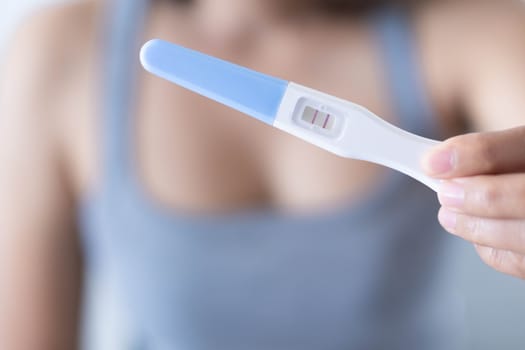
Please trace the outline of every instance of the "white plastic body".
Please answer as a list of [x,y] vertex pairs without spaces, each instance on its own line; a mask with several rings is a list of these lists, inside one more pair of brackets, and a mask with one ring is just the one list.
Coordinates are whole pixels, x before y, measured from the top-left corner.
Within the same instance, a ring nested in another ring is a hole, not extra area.
[[[421,157],[431,148],[435,146],[440,142],[418,136],[403,130],[385,121],[360,105],[293,83],[290,83],[280,106],[274,123],[275,127],[317,146],[342,157],[367,161],[386,166],[401,172],[421,182],[437,192],[439,185],[439,181],[426,175],[421,168]],[[335,117],[335,121],[330,131],[317,126],[309,125],[301,121],[301,116],[306,106],[311,107]]]

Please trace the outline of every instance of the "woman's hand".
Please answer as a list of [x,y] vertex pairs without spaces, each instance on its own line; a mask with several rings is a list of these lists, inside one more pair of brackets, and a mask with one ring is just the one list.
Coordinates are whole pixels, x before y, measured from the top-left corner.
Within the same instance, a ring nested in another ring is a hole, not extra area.
[[423,160],[423,166],[429,175],[444,180],[439,192],[439,199],[442,207],[439,213],[439,219],[444,228],[451,233],[473,243],[483,261],[498,271],[525,279],[525,126],[507,131],[466,135],[453,138],[432,150]]

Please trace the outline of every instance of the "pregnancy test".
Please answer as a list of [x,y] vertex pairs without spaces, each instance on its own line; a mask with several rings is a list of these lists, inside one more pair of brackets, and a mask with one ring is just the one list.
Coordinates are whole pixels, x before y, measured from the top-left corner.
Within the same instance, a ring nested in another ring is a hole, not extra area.
[[385,121],[362,106],[298,84],[277,78],[177,45],[156,39],[148,42],[142,47],[140,56],[143,67],[151,73],[189,90],[232,108],[339,156],[372,162],[397,170],[419,181],[437,192],[440,181],[427,176],[422,170],[420,161],[423,155],[440,142],[418,136],[401,129]]

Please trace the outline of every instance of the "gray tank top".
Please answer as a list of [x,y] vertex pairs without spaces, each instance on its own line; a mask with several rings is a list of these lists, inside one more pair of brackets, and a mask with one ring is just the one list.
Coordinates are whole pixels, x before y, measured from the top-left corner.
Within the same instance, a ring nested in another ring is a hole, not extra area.
[[[103,269],[112,276],[133,325],[136,349],[217,350],[270,349],[274,350],[413,349],[458,349],[461,337],[461,314],[453,294],[454,286],[449,258],[453,241],[441,231],[436,218],[438,204],[434,193],[407,177],[392,171],[362,203],[343,206],[331,213],[306,217],[289,217],[276,212],[252,212],[221,216],[189,216],[159,208],[147,197],[138,180],[132,152],[133,84],[138,67],[137,63],[140,25],[147,10],[147,0],[114,0],[111,7],[104,67],[102,177],[99,188],[84,200],[80,208],[84,239],[89,265],[94,269]],[[381,12],[372,18],[384,60],[400,126],[412,132],[429,137],[436,137],[437,130],[422,84],[409,20],[402,12],[390,9]]]

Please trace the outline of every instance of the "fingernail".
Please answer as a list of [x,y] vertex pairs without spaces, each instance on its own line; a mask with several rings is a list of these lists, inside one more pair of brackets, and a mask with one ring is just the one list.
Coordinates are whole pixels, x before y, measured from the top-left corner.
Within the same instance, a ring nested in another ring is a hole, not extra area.
[[425,160],[424,163],[424,167],[427,172],[431,175],[443,175],[451,172],[455,167],[455,154],[454,150],[450,149],[442,150],[430,154]]
[[461,209],[463,207],[465,200],[465,190],[463,186],[459,183],[454,181],[446,181],[441,184],[438,195],[440,203],[444,206],[448,207],[453,208]]
[[452,232],[453,233],[455,231],[457,223],[457,214],[451,211],[444,208],[442,208],[439,213],[438,217],[439,221],[444,228],[448,231]]

